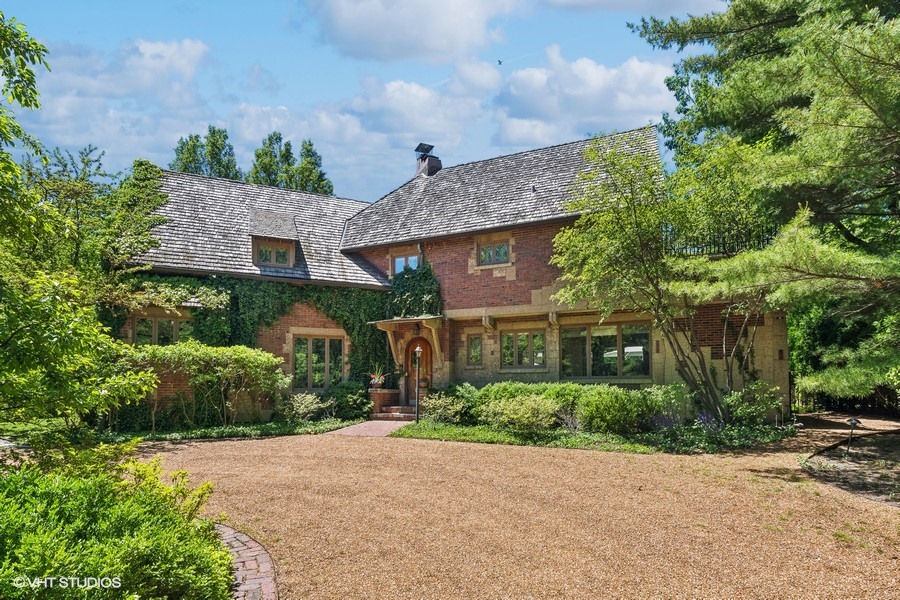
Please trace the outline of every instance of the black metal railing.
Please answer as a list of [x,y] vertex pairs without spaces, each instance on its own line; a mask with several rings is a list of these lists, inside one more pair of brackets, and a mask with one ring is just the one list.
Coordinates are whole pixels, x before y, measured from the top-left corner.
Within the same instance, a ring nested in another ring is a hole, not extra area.
[[778,228],[773,226],[757,226],[746,228],[701,236],[685,236],[670,228],[664,232],[664,241],[666,252],[671,255],[686,256],[720,256],[724,257],[733,256],[744,251],[761,249],[770,243],[778,233]]

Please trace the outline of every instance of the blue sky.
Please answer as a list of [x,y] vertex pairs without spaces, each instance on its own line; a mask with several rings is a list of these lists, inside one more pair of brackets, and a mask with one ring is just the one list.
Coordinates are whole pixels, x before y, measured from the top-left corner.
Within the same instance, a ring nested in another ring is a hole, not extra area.
[[420,140],[434,145],[445,166],[583,138],[588,134],[642,126],[674,108],[674,100],[663,84],[676,57],[672,52],[655,52],[625,25],[644,16],[699,14],[724,7],[720,0],[394,0],[221,1],[214,3],[162,0],[151,3],[108,1],[6,0],[3,13],[26,24],[29,33],[48,46],[51,71],[38,74],[42,111],[17,114],[23,125],[46,145],[77,149],[91,143],[106,151],[106,166],[123,170],[138,156],[167,167],[179,137],[204,132],[209,124],[227,128],[242,168],[250,168],[253,151],[270,131],[278,130],[298,147],[301,138],[312,138],[338,195],[372,201],[405,182],[414,172],[414,148]]

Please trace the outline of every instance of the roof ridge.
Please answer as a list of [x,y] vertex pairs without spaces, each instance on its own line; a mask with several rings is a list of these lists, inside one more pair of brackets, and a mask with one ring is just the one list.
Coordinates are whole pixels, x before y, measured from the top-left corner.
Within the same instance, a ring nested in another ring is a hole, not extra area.
[[[622,131],[615,131],[607,134],[597,135],[578,140],[510,153],[485,159],[464,162],[448,167],[443,168],[434,175],[438,175],[442,171],[450,171],[462,167],[480,163],[484,163],[505,158],[557,148],[590,142],[597,138],[610,138],[645,130],[656,129],[657,125],[653,123],[639,127]],[[414,176],[385,194],[380,198],[345,220],[344,226],[341,236],[340,248],[345,248],[344,241],[348,224],[368,210],[374,207],[393,194],[414,182],[418,181],[425,174],[421,173]]]
[[656,129],[656,124],[651,124],[640,127],[623,131],[615,131],[610,133],[599,135],[593,135],[580,140],[571,141],[532,149],[519,151],[484,159],[469,161],[448,167],[442,168],[441,171],[450,170],[479,163],[485,163],[501,159],[558,148],[591,142],[595,139],[601,138],[602,139],[615,137],[633,133],[645,129]]
[[213,176],[179,171],[165,168],[159,168],[164,173],[179,176],[183,176],[191,178],[197,178],[210,181],[214,181],[262,188],[282,193],[293,194],[300,194],[314,196],[322,199],[339,200],[368,205],[372,203],[361,200],[334,195],[330,195],[302,190],[283,188],[276,186],[255,183],[222,177]]
[[659,157],[658,127],[651,123],[641,127],[464,163],[445,168],[430,176],[415,176],[367,207],[347,219],[341,234],[341,250],[347,252],[367,247],[444,235],[478,231],[555,219],[564,216],[563,202],[570,192],[569,186],[586,166],[583,151],[597,143],[603,146],[623,144],[629,154],[647,154]]

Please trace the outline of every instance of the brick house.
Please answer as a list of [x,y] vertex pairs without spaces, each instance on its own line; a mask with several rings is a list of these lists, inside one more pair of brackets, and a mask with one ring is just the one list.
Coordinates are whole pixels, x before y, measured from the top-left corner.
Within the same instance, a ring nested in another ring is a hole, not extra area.
[[[559,288],[559,269],[549,265],[553,239],[560,228],[574,221],[564,207],[583,164],[583,152],[591,142],[586,140],[443,168],[428,146],[420,145],[416,176],[374,204],[166,171],[162,187],[170,201],[159,210],[169,221],[155,230],[161,244],[145,256],[158,273],[235,276],[287,281],[298,284],[388,289],[394,272],[429,261],[441,285],[444,314],[380,321],[372,324],[386,333],[395,362],[411,369],[415,348],[421,347],[420,372],[429,387],[442,387],[455,380],[479,385],[498,380],[604,382],[633,386],[678,381],[669,349],[644,315],[618,311],[601,324],[596,314],[584,307],[560,305],[551,298]],[[297,389],[320,389],[347,376],[349,337],[339,325],[308,304],[298,304],[272,326],[259,332],[258,346],[283,358]],[[756,339],[756,367],[762,379],[788,390],[787,331],[783,313],[761,314]],[[136,343],[170,343],[191,326],[189,310],[177,318],[149,310],[132,316],[124,334]],[[707,306],[699,316],[699,341],[714,364],[722,359],[722,306]],[[619,134],[629,151],[659,155],[656,128],[650,127]],[[399,403],[408,404],[415,393],[415,377],[402,377]]]

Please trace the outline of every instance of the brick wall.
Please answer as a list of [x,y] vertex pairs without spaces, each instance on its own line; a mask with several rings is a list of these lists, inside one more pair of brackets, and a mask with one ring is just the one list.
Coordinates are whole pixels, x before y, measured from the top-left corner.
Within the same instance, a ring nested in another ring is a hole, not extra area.
[[[258,334],[256,346],[283,359],[285,372],[289,374],[293,373],[293,350],[291,344],[291,340],[294,334],[290,330],[304,329],[309,330],[333,330],[335,334],[345,338],[345,343],[349,342],[340,324],[326,316],[313,305],[308,303],[296,303],[288,313],[280,317],[272,326],[261,328]],[[349,344],[344,350],[345,358],[349,353]]]
[[[511,265],[493,268],[473,268],[473,260],[480,235],[468,235],[422,243],[424,256],[431,264],[440,283],[445,310],[532,304],[532,291],[555,284],[560,273],[559,269],[548,264],[553,251],[553,239],[562,225],[559,221],[514,228],[499,234],[490,234],[491,238],[509,237],[512,241],[510,252],[514,257]],[[390,272],[390,248],[363,250],[358,254],[386,274]]]
[[[733,350],[737,341],[737,336],[746,315],[734,314],[730,315],[726,326],[724,314],[727,304],[711,304],[699,308],[693,319],[697,341],[701,347],[711,347],[711,359],[723,359],[725,353]],[[752,327],[754,323],[759,326],[765,326],[765,315],[757,315],[749,320],[748,325]],[[688,325],[687,320],[678,320],[678,324],[685,332]],[[725,338],[725,345],[723,350],[723,334]]]

